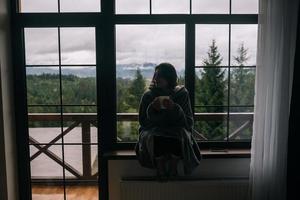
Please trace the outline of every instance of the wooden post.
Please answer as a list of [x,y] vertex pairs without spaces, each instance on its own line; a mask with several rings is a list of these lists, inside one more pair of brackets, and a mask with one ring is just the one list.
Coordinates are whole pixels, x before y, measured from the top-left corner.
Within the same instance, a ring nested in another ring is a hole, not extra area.
[[91,129],[90,122],[88,121],[82,121],[82,159],[83,175],[83,179],[87,179],[91,178],[92,175],[91,170],[91,145],[90,147],[91,139]]

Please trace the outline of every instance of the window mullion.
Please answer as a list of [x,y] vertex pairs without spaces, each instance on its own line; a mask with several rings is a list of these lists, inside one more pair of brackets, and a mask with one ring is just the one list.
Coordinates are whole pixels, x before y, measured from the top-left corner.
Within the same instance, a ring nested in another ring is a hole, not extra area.
[[185,68],[186,66],[185,73],[185,85],[189,92],[190,96],[191,104],[193,112],[194,114],[194,109],[195,83],[195,68],[194,70],[195,62],[195,24],[191,22],[188,22],[186,25],[186,32],[185,39],[186,37],[185,52]]

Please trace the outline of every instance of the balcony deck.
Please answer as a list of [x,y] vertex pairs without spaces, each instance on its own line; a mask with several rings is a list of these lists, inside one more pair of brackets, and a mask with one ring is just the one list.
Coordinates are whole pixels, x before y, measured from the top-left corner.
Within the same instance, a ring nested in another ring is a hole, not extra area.
[[[98,186],[67,186],[66,189],[66,196],[68,200],[98,200],[99,193],[98,190]],[[38,186],[34,185],[33,187],[32,185],[32,200],[54,200],[52,199],[59,200],[64,200],[64,188],[60,186]]]

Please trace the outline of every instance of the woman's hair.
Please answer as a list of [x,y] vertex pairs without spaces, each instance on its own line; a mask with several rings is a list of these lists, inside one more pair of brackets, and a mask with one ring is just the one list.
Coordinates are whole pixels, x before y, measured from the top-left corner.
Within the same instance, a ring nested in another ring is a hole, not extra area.
[[[175,68],[172,64],[168,63],[161,63],[155,67],[155,72],[157,71],[158,71],[160,77],[164,78],[168,83],[168,87],[172,89],[174,89],[177,85],[177,73]],[[151,83],[149,88],[151,89],[151,88],[155,87],[154,82],[155,73],[154,73]]]

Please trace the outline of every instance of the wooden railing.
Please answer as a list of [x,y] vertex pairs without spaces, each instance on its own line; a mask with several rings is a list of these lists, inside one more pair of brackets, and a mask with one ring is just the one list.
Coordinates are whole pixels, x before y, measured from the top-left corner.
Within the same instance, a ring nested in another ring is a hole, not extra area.
[[[85,180],[92,180],[97,179],[98,173],[98,160],[93,160],[93,164],[91,165],[92,161],[91,150],[91,145],[87,145],[91,143],[91,127],[93,126],[97,127],[97,117],[96,113],[75,113],[65,114],[62,116],[58,113],[30,113],[28,116],[30,122],[57,122],[61,121],[70,123],[66,129],[46,144],[41,144],[38,140],[33,138],[34,137],[29,136],[29,143],[36,147],[38,151],[31,155],[30,160],[31,161],[35,159],[43,153],[73,175],[78,179]],[[82,174],[75,168],[50,150],[49,149],[52,145],[60,140],[74,129],[81,125],[81,134],[82,144],[88,144],[86,145],[82,145]],[[253,113],[229,113],[231,114],[223,113],[195,113],[194,118],[195,121],[226,121],[229,116],[231,121],[243,121],[242,125],[235,130],[229,134],[229,139],[233,139],[237,137],[241,132],[247,128],[251,128],[253,120]],[[117,113],[117,121],[138,121],[138,113]],[[207,140],[207,138],[201,133],[195,130],[194,134],[198,140]],[[118,138],[118,141],[122,141],[122,138]],[[224,140],[228,140],[225,137]]]

